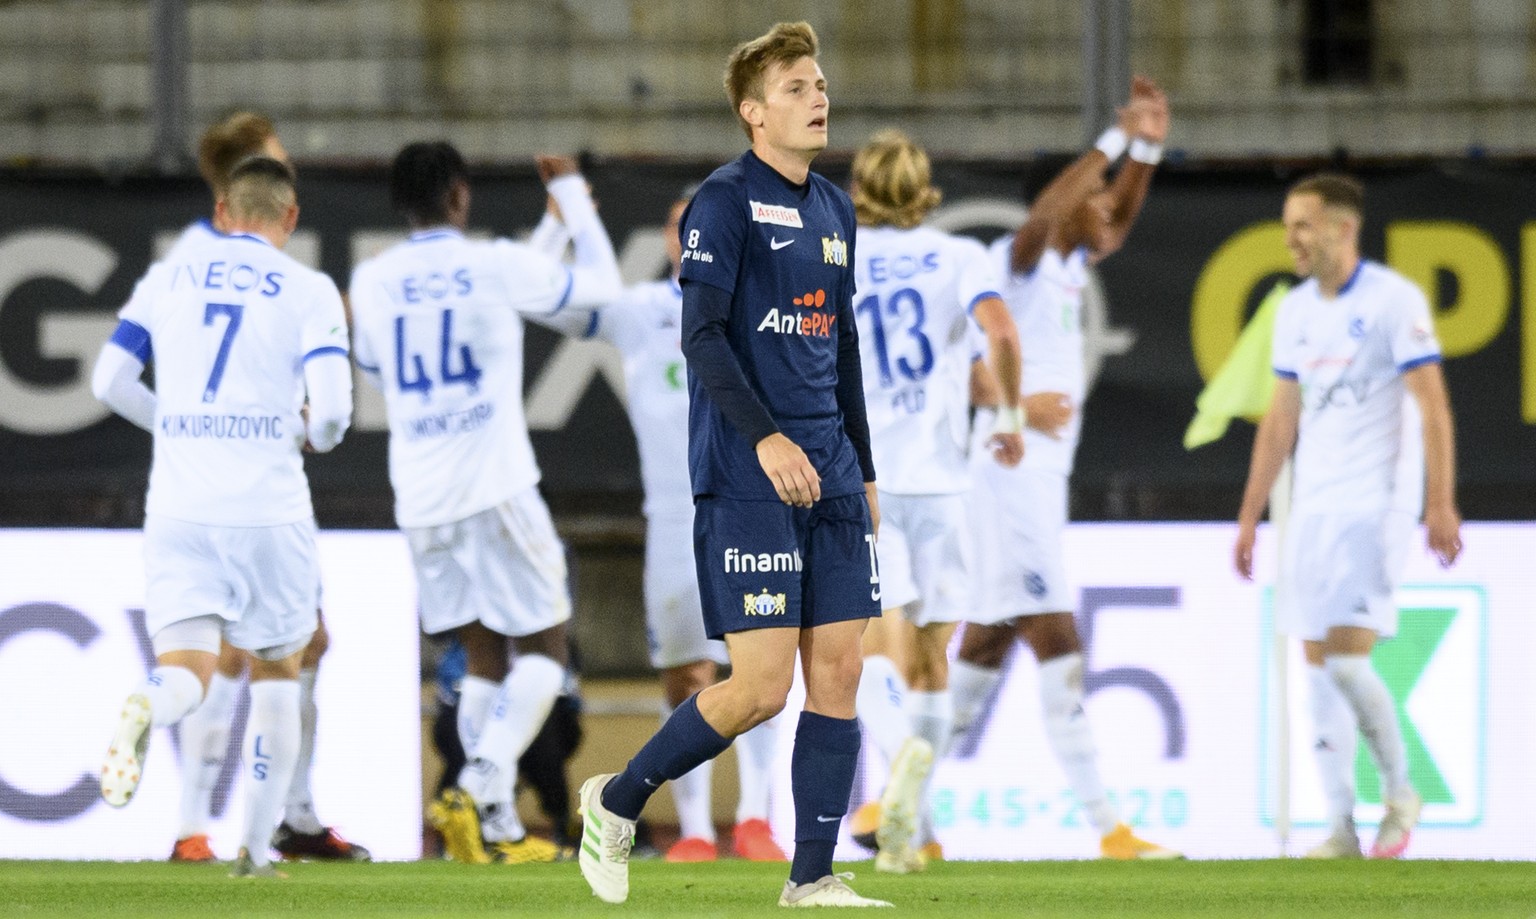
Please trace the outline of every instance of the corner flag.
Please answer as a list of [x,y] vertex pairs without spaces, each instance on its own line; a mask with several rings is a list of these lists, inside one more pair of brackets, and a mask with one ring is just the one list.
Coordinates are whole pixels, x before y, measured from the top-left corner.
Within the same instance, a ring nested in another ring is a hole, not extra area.
[[1274,318],[1280,302],[1289,290],[1291,285],[1281,281],[1272,288],[1240,335],[1231,353],[1197,398],[1197,411],[1184,436],[1186,451],[1222,438],[1233,418],[1242,417],[1256,422],[1266,413],[1273,391],[1274,379],[1271,363]]

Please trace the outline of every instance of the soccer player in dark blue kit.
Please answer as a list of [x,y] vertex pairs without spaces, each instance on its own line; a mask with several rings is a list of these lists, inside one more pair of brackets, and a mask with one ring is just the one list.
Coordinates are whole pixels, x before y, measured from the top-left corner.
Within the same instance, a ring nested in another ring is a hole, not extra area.
[[852,301],[855,216],[849,196],[808,168],[827,143],[827,83],[816,61],[817,37],[807,23],[783,23],[731,52],[725,87],[753,149],[716,171],[699,189],[682,220],[683,349],[690,373],[689,463],[695,502],[695,554],[708,633],[727,642],[733,675],[686,700],[621,773],[589,778],[579,793],[584,822],[579,867],[598,898],[617,903],[628,897],[628,858],[635,820],[655,788],[723,752],[735,737],[783,710],[799,650],[807,696],[795,737],[791,774],[796,810],[795,852],[780,906],[890,906],[854,893],[832,870],[832,854],[849,798],[860,741],[855,709],[864,628],[881,610],[874,544],[878,513]]

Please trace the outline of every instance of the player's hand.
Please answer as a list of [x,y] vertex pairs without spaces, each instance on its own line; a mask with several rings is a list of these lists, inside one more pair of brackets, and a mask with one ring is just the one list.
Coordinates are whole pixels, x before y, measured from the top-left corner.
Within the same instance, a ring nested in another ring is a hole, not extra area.
[[1133,128],[1127,129],[1127,134],[1160,145],[1166,141],[1170,119],[1169,106],[1167,96],[1155,81],[1143,75],[1136,75],[1132,82],[1129,108],[1135,112]]
[[1012,433],[996,432],[987,440],[987,446],[992,453],[996,462],[1005,467],[1010,468],[1016,467],[1023,459],[1025,448],[1022,433]]
[[1238,534],[1234,547],[1234,567],[1241,578],[1250,582],[1253,578],[1253,559],[1256,540],[1256,528],[1254,524],[1240,522]]
[[1458,513],[1454,506],[1426,507],[1425,518],[1426,533],[1428,547],[1436,557],[1443,568],[1449,568],[1455,563],[1463,547],[1459,530],[1461,521]]
[[1024,402],[1028,427],[1054,439],[1061,439],[1061,430],[1071,419],[1075,410],[1071,399],[1067,394],[1056,392],[1038,392],[1025,397]]
[[541,181],[546,185],[555,179],[568,175],[579,174],[579,167],[574,157],[541,154],[535,157],[535,164]]
[[756,452],[761,466],[783,502],[793,506],[809,508],[821,498],[820,477],[801,448],[786,436],[777,432],[760,440],[756,446]]

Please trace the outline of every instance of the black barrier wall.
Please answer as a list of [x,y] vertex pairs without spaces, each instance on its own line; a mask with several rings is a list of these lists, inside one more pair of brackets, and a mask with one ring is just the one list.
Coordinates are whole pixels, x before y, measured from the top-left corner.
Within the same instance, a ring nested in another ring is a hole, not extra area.
[[[1088,365],[1094,378],[1074,480],[1074,517],[1115,519],[1232,518],[1245,473],[1251,428],[1238,423],[1223,441],[1188,454],[1180,443],[1197,395],[1266,289],[1290,267],[1277,220],[1285,187],[1306,168],[1163,168],[1127,247],[1100,267],[1087,318]],[[157,243],[209,209],[205,188],[196,180],[0,173],[0,525],[77,524],[137,525],[150,451],[149,437],[96,404],[89,391],[90,364]],[[1462,504],[1469,516],[1497,519],[1536,517],[1536,215],[1536,172],[1521,163],[1380,164],[1357,171],[1369,189],[1363,251],[1419,281],[1435,306],[1458,428]],[[600,345],[565,342],[545,329],[529,333],[526,388],[545,489],[556,512],[638,513],[639,482],[634,442],[621,406],[617,360]],[[302,174],[300,231],[289,251],[331,274],[344,289],[353,263],[404,231],[388,210],[383,170],[304,169]],[[629,283],[656,277],[665,269],[659,229],[666,206],[684,185],[708,175],[713,163],[597,162],[587,171]],[[348,440],[331,455],[307,459],[322,525],[386,526],[391,524],[382,413],[364,399]],[[946,197],[933,222],[989,240],[1018,222],[1025,197],[1061,163],[950,162],[935,167]],[[536,222],[545,199],[532,167],[480,171],[475,178],[472,224],[484,232],[516,236]],[[847,164],[833,163],[826,174],[843,181]]]

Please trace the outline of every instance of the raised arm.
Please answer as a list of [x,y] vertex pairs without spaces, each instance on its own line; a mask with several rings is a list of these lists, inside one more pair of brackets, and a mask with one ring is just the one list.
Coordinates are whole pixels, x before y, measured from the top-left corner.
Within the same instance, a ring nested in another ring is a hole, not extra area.
[[1108,154],[1118,157],[1126,142],[1124,129],[1116,127],[1105,132],[1098,145],[1082,154],[1053,178],[1040,192],[1030,206],[1027,218],[1015,233],[1010,253],[1010,270],[1017,274],[1025,274],[1032,270],[1049,243],[1053,230],[1102,184],[1104,174],[1112,162]]
[[1238,517],[1239,533],[1234,550],[1234,564],[1239,576],[1251,580],[1253,573],[1253,554],[1257,526],[1268,503],[1270,494],[1284,464],[1291,454],[1296,444],[1301,407],[1300,386],[1295,379],[1282,376],[1276,380],[1270,407],[1259,424],[1254,441],[1249,473]]
[[1170,119],[1167,98],[1155,82],[1144,76],[1138,76],[1133,79],[1130,103],[1122,113],[1131,139],[1128,157],[1116,176],[1110,188],[1110,223],[1108,237],[1092,254],[1095,260],[1101,260],[1116,251],[1123,245],[1142,209],[1169,130]]
[[568,157],[538,156],[536,160],[540,175],[545,181],[549,194],[557,203],[562,221],[570,237],[573,255],[571,268],[572,284],[565,306],[594,307],[605,305],[618,297],[622,289],[622,280],[612,244],[599,218],[585,179],[579,173],[574,159]]

